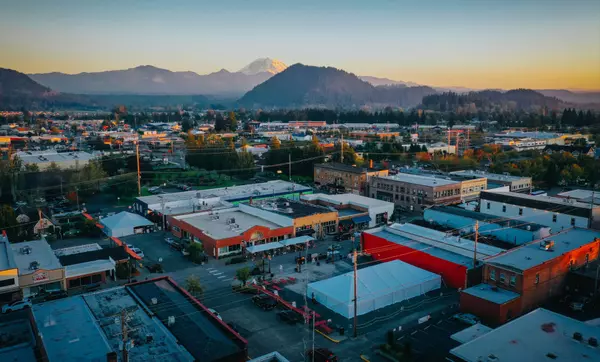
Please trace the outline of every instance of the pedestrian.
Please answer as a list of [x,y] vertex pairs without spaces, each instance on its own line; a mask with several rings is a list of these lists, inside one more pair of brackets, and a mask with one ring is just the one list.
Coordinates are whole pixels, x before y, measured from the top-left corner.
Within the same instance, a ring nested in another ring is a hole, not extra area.
[[283,265],[280,265],[279,268],[280,273],[283,273]]

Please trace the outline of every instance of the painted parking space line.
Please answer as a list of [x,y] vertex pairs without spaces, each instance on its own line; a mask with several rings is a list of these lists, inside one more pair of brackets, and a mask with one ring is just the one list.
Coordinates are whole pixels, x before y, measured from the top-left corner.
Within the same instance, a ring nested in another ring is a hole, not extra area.
[[221,279],[226,277],[226,275],[221,275],[217,277],[217,278]]
[[226,282],[234,280],[234,278],[230,278],[222,280],[224,282]]
[[224,274],[224,272],[219,272],[218,273],[214,273],[211,275],[215,276],[218,276]]
[[218,273],[218,270],[214,269],[215,270],[210,270],[209,273],[213,274]]

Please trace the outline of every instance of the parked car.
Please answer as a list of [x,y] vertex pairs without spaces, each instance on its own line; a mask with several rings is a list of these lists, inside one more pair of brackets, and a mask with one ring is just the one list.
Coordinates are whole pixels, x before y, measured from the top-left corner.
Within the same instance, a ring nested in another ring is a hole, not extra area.
[[586,304],[589,303],[589,298],[585,297],[575,297],[571,303],[569,305],[570,309],[574,311],[583,311]]
[[336,234],[335,240],[338,241],[342,241],[351,239],[352,235],[352,233],[348,232],[344,233],[341,233],[337,235]]
[[316,349],[311,349],[306,352],[306,356],[310,361],[321,362],[336,362],[338,361],[337,357],[333,352],[328,349],[324,348],[314,348]]
[[148,192],[150,192],[152,194],[158,194],[162,191],[161,190],[159,186],[156,186],[148,188]]
[[169,237],[168,237],[164,239],[167,244],[170,245],[176,241],[173,238]]
[[64,236],[75,236],[80,234],[80,230],[76,229],[69,229],[71,230],[67,230],[63,235]]
[[142,250],[130,244],[127,244],[127,247],[132,251],[139,256],[139,257],[144,258],[145,256]]
[[252,302],[257,306],[266,311],[269,311],[274,309],[278,304],[277,300],[276,300],[270,296],[266,295],[257,295],[253,297],[252,298]]
[[466,324],[473,325],[477,324],[481,320],[477,317],[472,314],[466,313],[459,313],[452,316],[453,319]]
[[30,308],[31,308],[32,304],[30,299],[29,298],[25,298],[22,300],[14,301],[10,303],[3,306],[2,309],[2,313],[7,313],[25,309]]
[[219,313],[215,310],[211,308],[208,308],[208,311],[212,313],[214,316],[222,321],[223,320]]
[[161,264],[157,263],[156,264],[148,265],[147,268],[151,273],[161,273],[164,271]]
[[277,313],[277,319],[280,321],[290,324],[302,323],[304,321],[303,320],[302,316],[298,313],[294,311],[290,310],[287,310]]
[[171,248],[177,251],[181,251],[184,250],[184,246],[180,243],[175,241],[173,241],[170,245]]
[[67,292],[63,290],[54,290],[56,291],[51,291],[47,293],[44,297],[44,301],[48,301],[60,299],[65,298],[69,296]]

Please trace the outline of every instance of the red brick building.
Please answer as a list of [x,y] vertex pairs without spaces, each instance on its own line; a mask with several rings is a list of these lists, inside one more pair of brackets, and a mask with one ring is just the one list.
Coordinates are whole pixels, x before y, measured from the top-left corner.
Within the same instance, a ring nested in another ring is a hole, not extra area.
[[[480,316],[486,322],[490,324],[500,324],[537,308],[548,299],[564,292],[567,275],[571,270],[597,259],[600,246],[600,232],[588,229],[571,228],[542,240],[527,244],[486,260],[483,272],[483,281],[487,286],[480,285],[464,290],[461,294],[461,310]],[[482,293],[480,288],[485,288],[486,292]],[[515,297],[510,298],[506,295]]]

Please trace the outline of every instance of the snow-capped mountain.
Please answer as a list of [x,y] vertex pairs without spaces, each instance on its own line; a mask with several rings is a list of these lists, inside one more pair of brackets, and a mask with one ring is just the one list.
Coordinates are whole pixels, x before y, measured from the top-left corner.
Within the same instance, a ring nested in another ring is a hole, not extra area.
[[265,73],[276,74],[281,72],[287,68],[287,65],[280,61],[275,59],[267,58],[259,58],[246,66],[237,72],[239,72],[248,75],[255,75],[261,73]]

